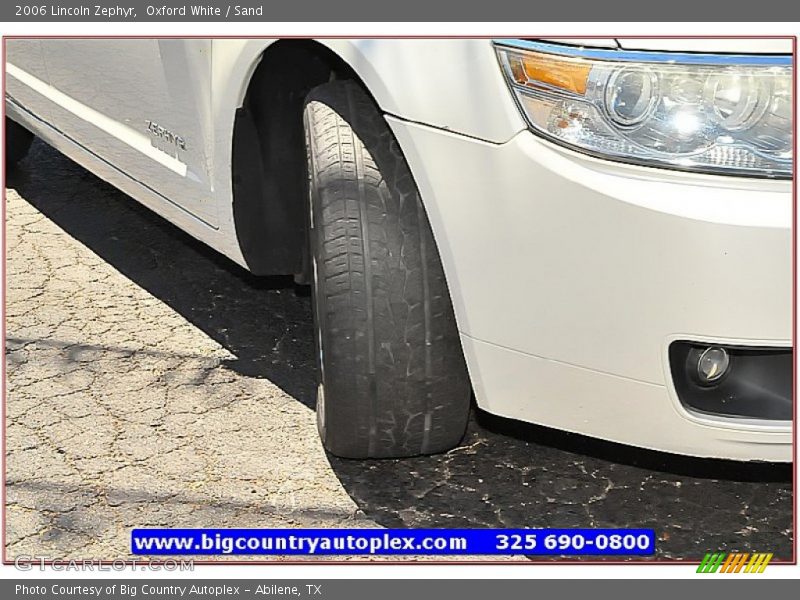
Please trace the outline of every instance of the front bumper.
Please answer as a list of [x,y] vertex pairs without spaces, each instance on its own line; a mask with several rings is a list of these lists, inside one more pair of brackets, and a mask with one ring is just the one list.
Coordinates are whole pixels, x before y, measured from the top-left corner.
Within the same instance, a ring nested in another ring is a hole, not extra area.
[[689,412],[679,401],[670,374],[668,347],[676,339],[741,346],[790,347],[792,319],[791,183],[683,173],[610,163],[565,150],[523,131],[504,144],[493,144],[389,117],[390,123],[417,179],[442,257],[478,404],[488,412],[627,444],[690,455],[751,460],[788,461],[792,458],[792,422],[718,417]]

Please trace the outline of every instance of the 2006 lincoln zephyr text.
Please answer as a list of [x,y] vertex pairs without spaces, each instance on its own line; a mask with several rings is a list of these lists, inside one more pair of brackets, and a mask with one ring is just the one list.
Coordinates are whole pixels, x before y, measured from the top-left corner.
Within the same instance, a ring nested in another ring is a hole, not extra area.
[[695,456],[790,462],[792,453],[792,59],[789,39],[561,39],[279,40],[257,39],[9,39],[6,66],[7,156],[10,165],[24,157],[33,133],[256,275],[287,274],[312,285],[319,374],[317,420],[324,446],[335,455],[358,458],[418,455],[451,449],[464,435],[471,401],[491,413],[636,446]]

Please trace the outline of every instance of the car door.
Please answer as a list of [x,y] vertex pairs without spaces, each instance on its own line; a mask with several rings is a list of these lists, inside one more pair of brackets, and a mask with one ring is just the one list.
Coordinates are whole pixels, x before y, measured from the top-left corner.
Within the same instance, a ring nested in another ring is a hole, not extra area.
[[6,43],[6,66],[5,89],[6,96],[12,101],[43,121],[49,122],[49,112],[50,100],[42,93],[47,87],[48,77],[40,41],[36,39],[8,39]]
[[210,152],[212,146],[211,99],[211,41],[198,39],[45,39],[40,42],[53,94],[53,120],[64,133],[140,183],[214,227],[218,223],[214,204]]

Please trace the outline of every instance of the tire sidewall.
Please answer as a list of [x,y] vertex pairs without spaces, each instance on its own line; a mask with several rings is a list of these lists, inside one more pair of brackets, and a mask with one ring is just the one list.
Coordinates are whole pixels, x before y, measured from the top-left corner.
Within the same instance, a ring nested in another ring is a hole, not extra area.
[[306,209],[308,232],[309,255],[311,263],[312,310],[314,334],[315,359],[317,371],[316,406],[316,423],[321,442],[325,444],[327,437],[325,402],[325,377],[323,341],[324,298],[324,294],[319,291],[319,283],[317,263],[317,251],[319,231],[315,222],[315,215],[319,214],[320,206],[316,182],[314,175],[314,152],[310,129],[305,109],[303,117],[307,160],[305,166],[305,173],[307,188],[306,200],[307,204]]

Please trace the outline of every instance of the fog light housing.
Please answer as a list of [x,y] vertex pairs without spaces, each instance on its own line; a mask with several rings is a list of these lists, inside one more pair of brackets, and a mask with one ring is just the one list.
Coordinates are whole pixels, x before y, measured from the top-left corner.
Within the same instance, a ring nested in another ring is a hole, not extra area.
[[705,386],[714,385],[722,380],[728,372],[730,365],[730,356],[724,348],[716,346],[712,346],[704,349],[700,348],[695,348],[690,352],[689,357],[690,364],[694,363],[694,370],[698,383]]
[[755,419],[774,421],[791,421],[793,413],[793,353],[790,347],[752,347],[682,341],[675,341],[669,347],[670,368],[675,390],[682,405],[690,412],[723,417]]

